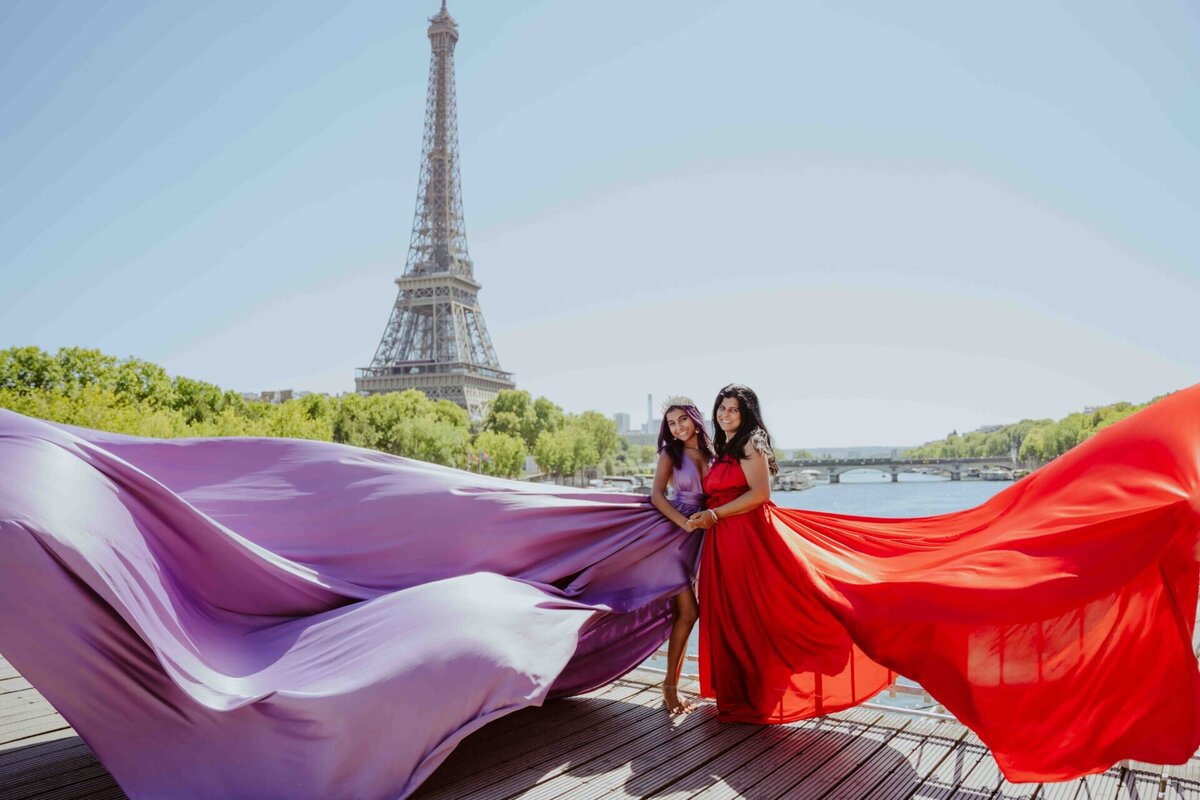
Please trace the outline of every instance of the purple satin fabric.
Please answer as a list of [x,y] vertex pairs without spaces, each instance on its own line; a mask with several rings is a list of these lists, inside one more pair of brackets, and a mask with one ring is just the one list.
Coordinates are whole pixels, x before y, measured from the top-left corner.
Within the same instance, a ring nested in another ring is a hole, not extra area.
[[131,797],[403,797],[411,793],[468,733],[500,716],[555,696],[590,690],[628,672],[662,644],[670,629],[671,595],[687,585],[694,572],[701,538],[672,526],[644,498],[499,480],[336,444],[299,440],[247,438],[153,440],[53,424],[0,410],[0,651],[69,721]]
[[703,480],[696,466],[688,457],[683,457],[679,469],[674,470],[671,479],[674,491],[672,498],[672,504],[683,513],[688,516],[704,508]]

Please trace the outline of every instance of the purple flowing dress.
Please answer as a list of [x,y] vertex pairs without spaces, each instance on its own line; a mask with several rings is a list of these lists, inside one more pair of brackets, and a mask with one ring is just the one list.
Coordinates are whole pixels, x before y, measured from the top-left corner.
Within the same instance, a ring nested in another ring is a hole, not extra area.
[[674,492],[670,502],[685,516],[689,516],[703,509],[705,497],[703,491],[703,483],[702,478],[695,464],[690,458],[682,457],[680,468],[673,470],[672,481]]
[[[403,797],[411,793],[465,736],[493,719],[553,697],[591,690],[634,668],[663,643],[671,625],[671,596],[691,581],[701,539],[672,525],[642,497],[516,483],[325,442],[254,438],[154,440],[53,424],[0,410],[0,651],[61,712],[131,797]],[[687,514],[701,507],[699,474],[677,473],[677,505]]]

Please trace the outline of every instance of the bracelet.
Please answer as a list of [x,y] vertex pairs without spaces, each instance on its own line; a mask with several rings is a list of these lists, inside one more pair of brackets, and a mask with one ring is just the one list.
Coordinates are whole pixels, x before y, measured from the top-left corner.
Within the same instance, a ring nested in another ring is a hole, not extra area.
[[719,521],[719,517],[715,509],[709,508],[711,509],[707,509],[712,515],[713,520],[713,524],[715,524]]

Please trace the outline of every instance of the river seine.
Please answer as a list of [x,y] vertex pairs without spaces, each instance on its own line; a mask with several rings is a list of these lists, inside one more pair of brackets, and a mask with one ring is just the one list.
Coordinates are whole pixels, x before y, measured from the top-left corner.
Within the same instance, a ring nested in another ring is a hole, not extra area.
[[900,474],[898,483],[892,483],[889,477],[875,471],[861,470],[841,475],[841,484],[818,483],[808,490],[772,493],[772,499],[778,506],[864,516],[893,517],[911,517],[941,514],[971,507],[982,503],[1000,491],[1012,485],[1012,481],[951,481],[947,478],[918,474]]

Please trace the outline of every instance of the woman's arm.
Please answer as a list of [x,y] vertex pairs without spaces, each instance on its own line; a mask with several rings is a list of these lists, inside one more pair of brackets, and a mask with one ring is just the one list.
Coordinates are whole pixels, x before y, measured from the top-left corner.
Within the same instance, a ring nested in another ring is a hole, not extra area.
[[727,503],[714,509],[718,518],[742,514],[752,511],[770,500],[770,478],[767,453],[757,451],[752,442],[747,444],[746,450],[740,462],[749,486],[748,491]]
[[747,491],[733,500],[718,507],[693,514],[690,520],[694,526],[706,529],[712,526],[721,518],[747,513],[759,507],[770,500],[770,477],[768,457],[765,452],[759,450],[750,441],[740,462],[749,487]]
[[665,452],[659,454],[651,494],[651,502],[657,510],[679,527],[690,531],[688,519],[667,500],[665,492],[674,468],[669,456]]

